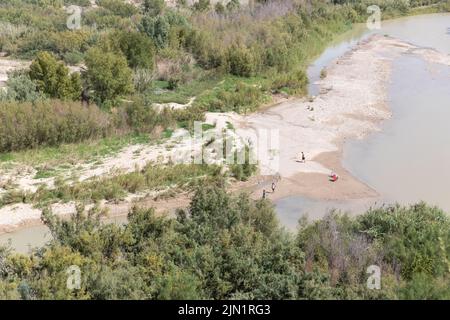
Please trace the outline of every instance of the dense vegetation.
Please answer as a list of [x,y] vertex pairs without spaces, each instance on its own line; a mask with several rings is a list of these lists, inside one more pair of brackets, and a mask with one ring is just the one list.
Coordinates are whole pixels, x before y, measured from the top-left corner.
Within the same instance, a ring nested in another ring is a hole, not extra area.
[[[141,122],[132,126],[135,131],[148,132],[156,125],[165,127],[190,126],[191,120],[202,120],[204,111],[225,111],[248,112],[269,101],[273,93],[306,94],[307,79],[305,69],[310,60],[337,34],[349,28],[353,22],[365,21],[368,15],[366,8],[375,1],[311,1],[289,0],[255,1],[249,6],[241,6],[238,0],[212,6],[209,1],[198,1],[190,8],[181,1],[176,8],[168,8],[162,0],[137,1],[135,5],[119,0],[101,0],[93,7],[88,0],[4,0],[0,5],[0,51],[13,58],[33,59],[29,70],[12,73],[7,83],[7,92],[0,92],[0,105],[7,103],[9,107],[0,107],[0,127],[6,126],[6,121],[15,121],[32,125],[33,119],[14,119],[15,113],[7,110],[21,108],[23,103],[38,104],[40,100],[48,100],[49,112],[55,111],[67,101],[78,100],[97,105],[104,120],[120,113],[137,113],[129,108],[144,110],[145,125]],[[444,10],[449,7],[448,1],[422,1],[380,0],[374,2],[382,8],[385,17],[410,13],[415,7],[436,4],[431,10]],[[68,140],[29,136],[24,144],[18,142],[12,131],[2,136],[12,135],[11,141],[2,142],[0,152],[64,143]],[[152,107],[153,103],[175,102],[186,103],[190,97],[196,97],[192,107],[161,121],[153,120],[159,117]],[[79,26],[67,28],[75,11],[65,10],[72,4],[82,6]],[[112,121],[108,135],[127,134],[130,130],[123,129],[123,121]],[[98,138],[101,129],[79,135],[70,140],[75,141]],[[82,111],[73,113],[80,133],[86,130]],[[33,117],[33,113],[24,113],[19,117]],[[71,131],[61,132],[61,136],[70,136]],[[31,134],[34,128],[23,128]],[[52,114],[49,118],[58,118],[59,114]]]
[[[125,225],[107,224],[98,221],[102,213],[96,208],[87,213],[80,207],[77,215],[69,221],[62,221],[48,211],[42,216],[54,239],[46,246],[27,255],[12,253],[6,248],[0,249],[0,298],[42,299],[260,299],[450,299],[450,218],[438,209],[419,204],[407,208],[396,206],[372,210],[354,219],[334,212],[313,224],[302,221],[296,236],[279,227],[272,205],[267,200],[253,201],[244,195],[232,197],[219,187],[210,186],[199,189],[187,210],[178,212],[175,220],[155,215],[154,211],[135,208],[129,213],[129,223]],[[381,290],[367,289],[367,268],[370,264],[381,267]],[[68,268],[74,264],[81,269],[81,283],[79,289],[70,290],[67,286]]]

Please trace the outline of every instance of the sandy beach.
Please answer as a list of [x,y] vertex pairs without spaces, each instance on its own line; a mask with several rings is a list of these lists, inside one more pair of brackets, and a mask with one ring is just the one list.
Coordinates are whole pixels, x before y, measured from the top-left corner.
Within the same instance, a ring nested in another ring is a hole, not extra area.
[[[387,89],[390,79],[393,61],[403,55],[413,54],[429,62],[450,65],[450,57],[428,48],[421,48],[393,38],[376,35],[364,41],[335,61],[327,69],[327,76],[318,83],[321,88],[320,95],[309,100],[291,100],[264,111],[244,117],[236,115],[221,115],[235,125],[240,136],[250,140],[255,131],[263,129],[278,131],[279,138],[277,159],[259,158],[261,166],[261,175],[267,177],[278,175],[282,178],[277,184],[275,193],[270,193],[268,198],[275,200],[292,195],[300,195],[323,200],[345,200],[378,197],[377,192],[351,175],[342,165],[342,147],[347,139],[362,139],[369,134],[380,130],[381,122],[390,118],[391,114],[387,100]],[[252,196],[258,199],[262,194],[262,189],[270,190],[270,184],[266,183],[255,189]],[[330,172],[338,173],[339,180],[334,183],[328,180]],[[306,163],[299,161],[302,151],[306,157]]]

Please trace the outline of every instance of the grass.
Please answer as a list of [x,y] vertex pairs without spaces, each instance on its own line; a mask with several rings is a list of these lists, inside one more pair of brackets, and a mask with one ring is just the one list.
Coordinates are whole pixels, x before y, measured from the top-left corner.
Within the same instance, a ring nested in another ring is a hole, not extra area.
[[232,123],[227,121],[226,124],[227,129],[230,130],[234,131],[235,129]]
[[[217,106],[223,101],[226,105],[221,105],[219,109],[222,109],[246,112],[249,110],[253,110],[263,103],[270,101],[271,97],[269,90],[270,80],[262,76],[246,78],[229,75],[218,75],[214,76],[206,75],[203,78],[191,81],[178,87],[174,90],[169,90],[167,81],[155,81],[154,87],[150,93],[148,93],[148,98],[155,103],[174,103],[187,104],[192,97],[196,97],[194,104],[201,107],[205,110],[214,111],[219,111]],[[239,96],[239,87],[254,88],[252,95],[247,92],[241,93],[240,99],[227,99],[228,96]]]
[[169,90],[169,85],[167,81],[155,81],[154,86],[151,92],[147,94],[151,102],[158,103],[172,103],[187,104],[189,101],[189,99],[215,87],[219,83],[221,79],[218,77],[209,77],[207,76],[203,78],[191,81],[185,84],[180,85],[179,87],[174,90]]
[[35,173],[34,179],[43,179],[52,177],[56,176],[57,172],[54,168],[50,169],[39,169],[36,174]]
[[240,113],[245,113],[256,110],[261,105],[270,101],[271,99],[271,95],[269,91],[269,83],[270,81],[262,76],[246,78],[227,75],[214,87],[203,92],[198,96],[194,103],[211,112],[217,112],[234,111]]
[[[41,206],[60,201],[76,201],[93,202],[101,200],[115,201],[122,200],[127,194],[148,191],[160,191],[169,189],[174,190],[189,190],[195,187],[211,181],[215,181],[221,178],[221,167],[213,165],[180,164],[171,166],[155,165],[149,165],[141,170],[128,173],[96,178],[70,185],[68,185],[63,182],[56,183],[55,189],[48,189],[42,186],[29,200]],[[20,196],[14,196],[13,199],[20,200]]]
[[204,132],[215,128],[215,125],[206,123],[205,123],[203,124],[202,125],[202,131]]
[[163,139],[170,139],[172,136],[174,131],[175,130],[171,129],[168,128],[164,130],[162,135]]
[[[89,141],[81,143],[65,144],[54,147],[44,147],[16,152],[0,153],[0,167],[7,167],[12,163],[19,163],[34,166],[45,164],[53,166],[59,166],[59,168],[67,168],[76,163],[85,161],[94,162],[99,158],[112,155],[118,152],[127,145],[134,144],[146,144],[150,142],[150,135],[138,134],[132,134],[120,137],[109,137],[94,141]],[[37,174],[43,177],[50,173],[43,172]]]

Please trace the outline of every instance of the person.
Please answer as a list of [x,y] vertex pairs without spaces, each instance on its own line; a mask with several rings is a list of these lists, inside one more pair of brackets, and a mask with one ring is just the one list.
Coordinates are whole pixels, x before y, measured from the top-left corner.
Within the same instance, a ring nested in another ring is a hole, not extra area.
[[301,152],[301,159],[304,164],[306,162],[306,158],[304,152]]
[[338,180],[338,175],[336,173],[332,172],[330,175],[330,181],[335,182]]
[[272,182],[271,189],[272,189],[272,193],[276,192],[275,191],[276,186],[275,182]]
[[264,188],[263,191],[262,199],[266,199],[266,191]]

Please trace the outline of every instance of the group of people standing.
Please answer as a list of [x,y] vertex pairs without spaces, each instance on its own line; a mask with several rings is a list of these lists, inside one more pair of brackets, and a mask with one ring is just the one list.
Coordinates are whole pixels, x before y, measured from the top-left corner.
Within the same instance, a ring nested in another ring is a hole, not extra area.
[[[329,176],[329,181],[334,182],[336,182],[337,181],[339,177],[335,172],[331,172],[331,173]],[[306,163],[306,157],[303,151],[301,153],[299,156],[299,160],[297,160],[297,162]],[[276,188],[276,181],[274,180],[271,185],[271,188],[272,192],[270,193],[274,193]],[[262,199],[266,199],[269,192],[265,189],[263,189],[262,198]]]

